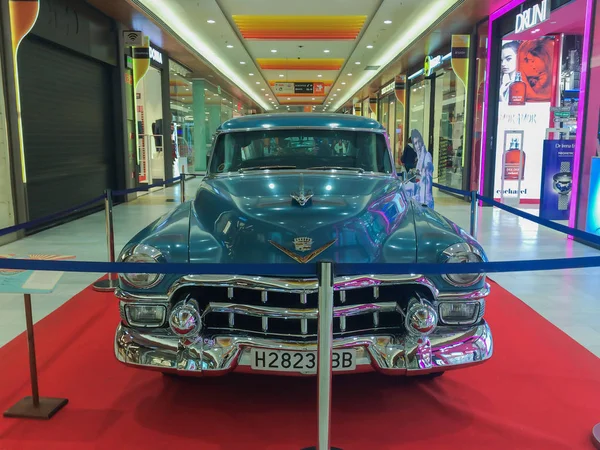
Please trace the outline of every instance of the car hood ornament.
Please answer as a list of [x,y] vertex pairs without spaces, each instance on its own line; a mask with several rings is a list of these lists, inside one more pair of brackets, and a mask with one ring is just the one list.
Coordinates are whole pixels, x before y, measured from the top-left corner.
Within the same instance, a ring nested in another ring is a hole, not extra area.
[[314,194],[310,191],[305,191],[303,177],[302,173],[300,176],[300,185],[298,191],[291,194],[291,197],[297,202],[299,206],[304,207],[312,198]]
[[[299,255],[269,239],[269,243],[294,260],[299,263],[307,263],[322,253],[334,244],[338,239],[334,239],[321,247],[304,256]],[[303,252],[309,251],[312,245],[312,239],[308,238],[296,238],[294,240],[295,250]]]

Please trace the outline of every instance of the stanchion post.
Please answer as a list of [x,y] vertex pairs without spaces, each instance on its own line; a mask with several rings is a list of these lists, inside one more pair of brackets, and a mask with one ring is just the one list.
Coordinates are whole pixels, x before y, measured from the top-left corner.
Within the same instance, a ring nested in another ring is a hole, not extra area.
[[[332,368],[333,340],[333,307],[334,303],[333,268],[333,262],[318,262],[318,323],[317,346],[317,367],[318,389],[318,443],[316,450],[340,450],[330,447],[331,403]],[[314,446],[304,450],[315,449]]]
[[[112,190],[108,188],[105,192],[105,213],[106,229],[108,253],[109,262],[115,262],[114,224],[113,219],[113,205]],[[113,278],[113,273],[108,273],[108,279],[100,280],[93,284],[93,289],[97,291],[106,292],[114,291],[118,287],[118,282],[116,278]]]
[[477,201],[477,191],[471,191],[471,204],[470,227],[470,232],[471,236],[476,237],[477,231],[478,214]]
[[[181,203],[184,203],[185,201],[185,182],[186,176],[182,169],[182,171],[180,179],[180,183],[181,199]],[[183,169],[183,165],[182,168]]]
[[68,403],[68,399],[62,398],[55,398],[39,397],[38,381],[35,346],[31,299],[31,294],[24,294],[24,299],[26,322],[30,372],[30,376],[32,396],[24,398],[3,413],[5,417],[18,418],[50,419],[53,415]]

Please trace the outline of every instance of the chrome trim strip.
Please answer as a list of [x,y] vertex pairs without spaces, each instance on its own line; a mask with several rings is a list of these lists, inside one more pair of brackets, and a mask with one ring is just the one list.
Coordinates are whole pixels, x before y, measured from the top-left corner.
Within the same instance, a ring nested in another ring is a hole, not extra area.
[[[278,308],[274,307],[245,305],[241,304],[210,302],[203,313],[203,317],[210,313],[230,313],[256,317],[271,318],[302,319],[318,319],[318,308],[304,309]],[[395,302],[384,302],[380,303],[369,303],[352,306],[334,307],[334,317],[347,317],[373,313],[377,314],[380,312],[400,312],[400,306]]]

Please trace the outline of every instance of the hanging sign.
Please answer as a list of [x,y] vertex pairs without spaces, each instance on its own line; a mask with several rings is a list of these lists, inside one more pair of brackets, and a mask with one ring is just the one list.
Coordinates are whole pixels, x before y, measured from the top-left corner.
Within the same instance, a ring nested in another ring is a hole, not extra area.
[[390,92],[394,91],[396,83],[395,80],[390,83],[382,88],[380,91],[380,96],[383,96]]
[[284,82],[277,82],[274,84],[274,88],[275,94],[293,94],[294,92],[294,83]]
[[546,21],[550,18],[550,9],[548,4],[548,0],[542,0],[542,2],[531,7],[516,16],[515,33],[520,33],[536,26]]
[[314,83],[303,82],[301,83],[293,83],[294,87],[294,93],[297,94],[313,94],[314,92]]
[[159,65],[163,65],[163,55],[162,53],[151,46],[149,46],[149,59],[153,61]]
[[424,68],[424,74],[426,77],[431,76],[433,72],[442,62],[442,56],[440,55],[433,57],[429,55],[425,57]]
[[123,40],[126,47],[142,46],[144,42],[144,37],[143,32],[139,31],[131,30],[124,30],[123,33]]

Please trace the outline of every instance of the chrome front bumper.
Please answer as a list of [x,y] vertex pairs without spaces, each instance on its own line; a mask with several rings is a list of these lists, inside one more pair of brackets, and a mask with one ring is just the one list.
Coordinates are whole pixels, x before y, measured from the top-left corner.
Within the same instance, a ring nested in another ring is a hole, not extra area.
[[[258,348],[297,351],[317,351],[316,341],[296,341],[292,340],[229,335],[225,334],[197,337],[193,342],[182,340],[168,331],[146,330],[135,329],[120,325],[117,330],[115,340],[115,355],[119,361],[136,367],[196,376],[222,375],[231,372],[262,373],[251,368],[251,348]],[[488,324],[483,320],[480,325],[470,328],[438,327],[434,334],[427,337],[415,338],[385,334],[338,338],[333,340],[334,349],[355,348],[357,353],[357,365],[353,373],[375,371],[390,375],[417,375],[460,368],[482,362],[490,358],[493,352],[493,339]],[[282,375],[303,375],[298,373],[268,371],[263,373]]]

